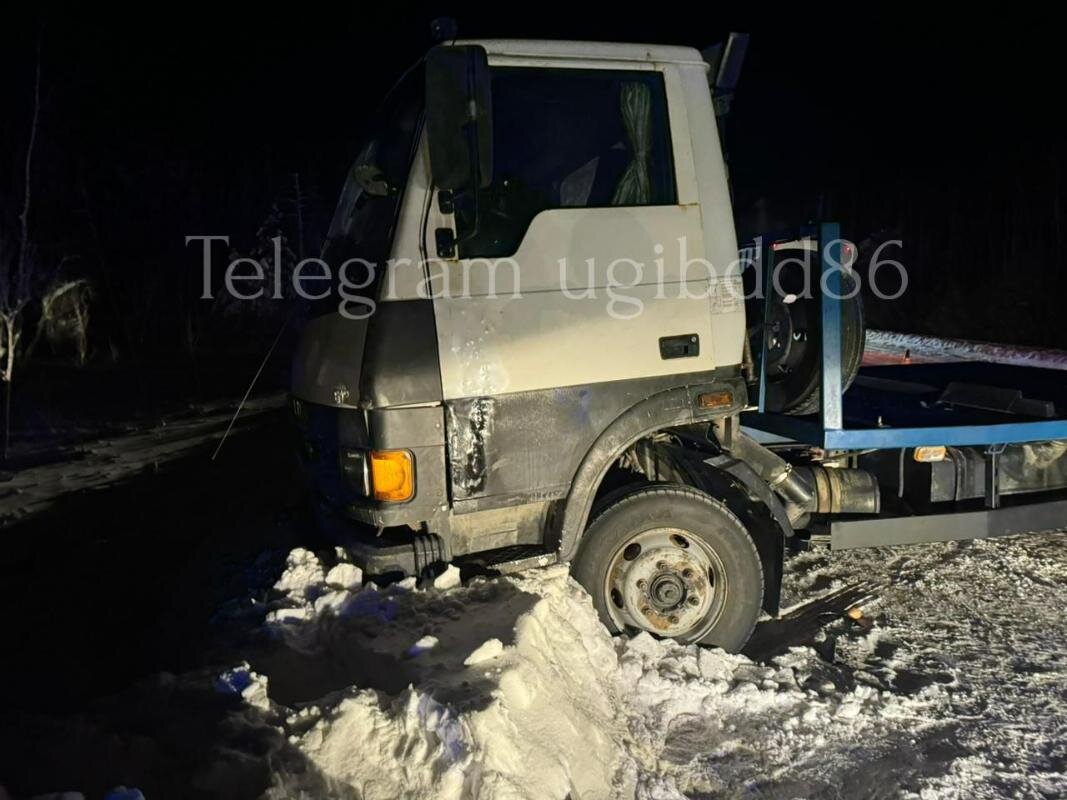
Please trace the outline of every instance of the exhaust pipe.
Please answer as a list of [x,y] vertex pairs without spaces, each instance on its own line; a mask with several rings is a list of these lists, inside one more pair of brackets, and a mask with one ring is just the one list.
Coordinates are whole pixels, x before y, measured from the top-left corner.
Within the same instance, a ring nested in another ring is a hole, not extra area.
[[787,517],[794,527],[803,527],[811,513],[828,514],[857,513],[876,514],[880,509],[880,497],[877,480],[871,473],[861,469],[827,468],[820,465],[794,466],[737,429],[726,431],[724,421],[715,423],[719,440],[734,457],[748,464],[782,500]]
[[813,512],[827,514],[878,514],[880,510],[880,495],[877,480],[873,474],[865,470],[848,468],[829,468],[819,465],[796,466],[795,471],[802,473],[815,488],[815,505]]

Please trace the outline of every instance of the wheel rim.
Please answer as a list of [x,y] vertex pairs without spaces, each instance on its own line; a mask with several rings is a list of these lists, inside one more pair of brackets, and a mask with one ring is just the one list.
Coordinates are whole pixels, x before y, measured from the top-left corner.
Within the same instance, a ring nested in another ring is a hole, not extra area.
[[616,626],[622,630],[637,628],[662,637],[683,639],[689,641],[698,640],[707,634],[718,620],[724,606],[728,589],[725,568],[717,553],[701,539],[684,530],[675,528],[657,528],[636,534],[622,544],[612,556],[605,580],[605,595],[609,614]]

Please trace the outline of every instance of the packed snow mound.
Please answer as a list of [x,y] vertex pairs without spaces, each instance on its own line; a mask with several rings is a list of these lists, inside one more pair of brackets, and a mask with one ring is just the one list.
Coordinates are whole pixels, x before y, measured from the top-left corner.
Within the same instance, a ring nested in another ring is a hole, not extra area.
[[[337,602],[323,604],[321,599],[338,594],[324,580],[317,586],[305,577],[325,574],[312,553],[294,551],[275,589],[286,594],[286,606],[269,612],[265,624],[280,635],[281,645],[302,654],[297,662],[277,654],[263,658],[269,686],[284,685],[284,698],[292,707],[277,706],[291,740],[342,794],[349,791],[362,798],[564,798],[609,798],[621,796],[626,759],[614,681],[618,661],[611,640],[599,623],[584,592],[559,568],[528,578],[477,581],[465,588],[458,586],[458,569],[436,584],[454,588],[415,591],[408,584],[382,588],[371,584]],[[325,671],[313,665],[359,660],[360,681],[350,686],[328,666]],[[304,789],[299,775],[280,778],[271,797],[299,796]],[[239,691],[256,698],[253,681],[241,680]]]
[[[809,648],[794,648],[765,665],[717,650],[660,641],[647,635],[613,638],[599,622],[588,596],[561,566],[458,585],[457,576],[419,590],[411,581],[383,588],[370,583],[355,591],[332,588],[326,567],[310,551],[294,551],[276,588],[282,597],[264,620],[275,647],[223,677],[247,703],[265,711],[265,723],[277,725],[321,775],[277,772],[269,798],[303,797],[322,791],[323,776],[333,797],[534,800],[732,796],[823,769],[827,758],[889,759],[897,743],[926,726],[931,709],[945,703],[941,685],[905,697],[868,685],[842,686],[838,675]],[[336,602],[321,603],[341,590],[345,596]]]

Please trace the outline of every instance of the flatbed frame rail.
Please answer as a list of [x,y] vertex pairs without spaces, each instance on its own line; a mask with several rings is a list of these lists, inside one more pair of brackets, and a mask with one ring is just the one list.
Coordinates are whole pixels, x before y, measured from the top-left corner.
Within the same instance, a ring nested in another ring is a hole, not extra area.
[[[758,263],[766,292],[774,288],[775,242],[814,238],[820,266],[821,388],[820,413],[802,417],[766,411],[767,347],[770,303],[765,303],[761,340],[753,352],[759,360],[758,406],[742,415],[742,425],[771,438],[838,451],[902,450],[925,446],[984,447],[986,466],[984,509],[982,500],[914,513],[830,519],[818,539],[828,538],[832,550],[981,538],[1067,527],[1067,493],[1042,491],[1001,499],[999,488],[999,458],[1006,445],[1067,439],[1067,418],[990,421],[1005,414],[971,415],[983,419],[979,424],[960,423],[967,415],[956,416],[956,424],[930,424],[930,415],[910,415],[886,402],[886,418],[904,420],[904,426],[884,423],[877,391],[872,394],[874,408],[865,407],[859,426],[846,424],[846,407],[842,391],[842,323],[841,300],[842,245],[838,223],[819,223],[790,236],[757,240]],[[1020,382],[1041,372],[1018,367]],[[873,383],[901,383],[898,379],[874,379]],[[1067,375],[1062,383],[1053,375],[1052,385],[1067,386]],[[937,370],[947,373],[953,365],[936,366]],[[907,369],[892,366],[878,369],[894,370]],[[991,371],[996,365],[977,365]]]

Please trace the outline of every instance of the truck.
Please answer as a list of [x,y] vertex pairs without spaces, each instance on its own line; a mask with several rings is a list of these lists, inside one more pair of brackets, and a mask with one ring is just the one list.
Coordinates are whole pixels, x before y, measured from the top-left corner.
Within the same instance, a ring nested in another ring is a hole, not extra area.
[[[986,364],[861,366],[865,325],[851,249],[834,222],[763,234],[739,248],[720,133],[746,40],[736,36],[703,52],[688,47],[592,42],[449,39],[436,45],[398,81],[376,113],[343,188],[322,255],[337,272],[332,290],[316,302],[302,331],[292,366],[291,402],[301,463],[323,524],[369,575],[422,575],[452,562],[495,573],[566,562],[612,632],[640,632],[737,651],[745,645],[762,613],[777,615],[785,549],[824,544],[833,549],[940,541],[1055,528],[1067,524],[1067,396],[1061,375]],[[806,292],[803,282],[814,274],[819,290]]]

